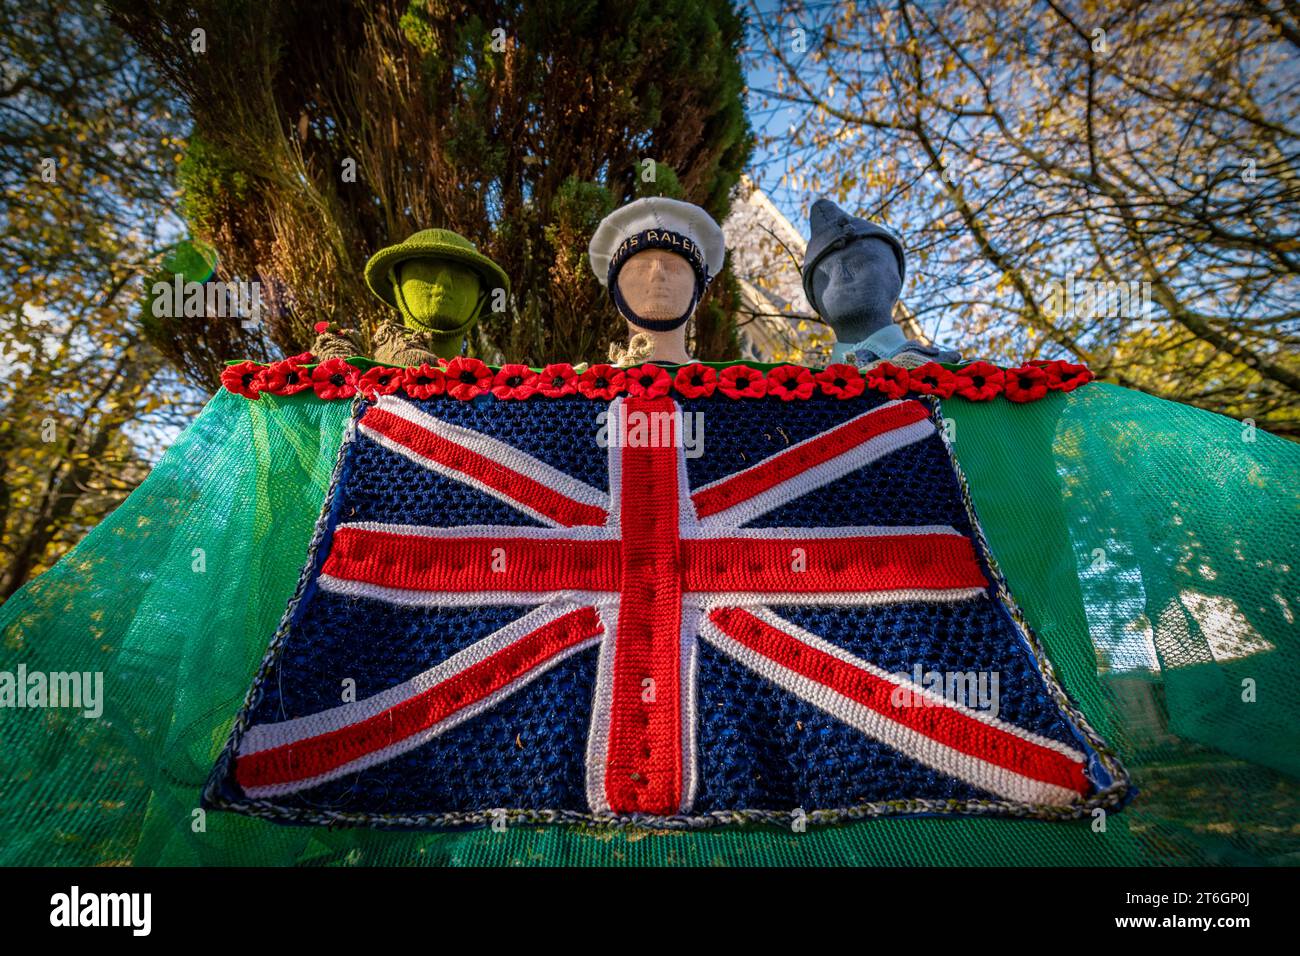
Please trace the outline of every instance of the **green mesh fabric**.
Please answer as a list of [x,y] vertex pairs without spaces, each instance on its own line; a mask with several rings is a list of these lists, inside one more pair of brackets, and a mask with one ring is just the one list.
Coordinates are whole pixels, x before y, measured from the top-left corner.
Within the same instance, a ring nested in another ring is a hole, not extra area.
[[1300,448],[1221,417],[1097,384],[1031,404],[946,402],[955,447],[995,556],[1069,692],[1129,766],[1140,794],[1099,833],[1089,821],[1070,823],[985,819],[885,819],[797,833],[762,827],[694,833],[620,832],[534,827],[424,834],[281,826],[216,811],[196,817],[199,793],[298,576],[349,413],[348,403],[267,396],[255,402],[224,392],[216,396],[132,496],[69,555],[0,608],[0,671],[103,672],[105,701],[100,719],[65,709],[0,710],[0,864],[861,864],[1216,864],[1300,862],[1297,714],[1296,570],[1300,532]]

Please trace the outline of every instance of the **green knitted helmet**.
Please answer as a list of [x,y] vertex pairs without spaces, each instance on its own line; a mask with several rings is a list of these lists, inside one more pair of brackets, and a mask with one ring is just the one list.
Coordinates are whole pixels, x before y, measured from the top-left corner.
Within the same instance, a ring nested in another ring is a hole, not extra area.
[[472,242],[451,230],[441,229],[427,229],[416,233],[400,243],[380,250],[368,260],[364,274],[366,284],[373,294],[392,307],[397,308],[391,277],[395,266],[405,260],[421,258],[439,258],[455,260],[468,266],[478,273],[486,289],[504,288],[508,296],[510,289],[509,279],[502,268],[489,258],[478,251]]

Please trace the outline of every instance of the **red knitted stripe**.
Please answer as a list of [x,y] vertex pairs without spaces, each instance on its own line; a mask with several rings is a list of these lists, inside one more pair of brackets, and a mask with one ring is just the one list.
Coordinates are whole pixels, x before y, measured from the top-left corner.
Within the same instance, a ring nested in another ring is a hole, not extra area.
[[756,652],[805,677],[818,682],[892,720],[946,746],[1026,777],[1086,794],[1089,788],[1083,765],[1058,752],[978,720],[950,706],[896,706],[890,699],[898,685],[793,638],[747,611],[737,608],[718,608],[709,617],[725,634]]
[[492,655],[411,698],[348,727],[237,758],[235,766],[235,779],[244,789],[313,778],[402,741],[441,722],[458,711],[491,695],[566,649],[600,633],[603,629],[593,608],[585,606],[548,623]]
[[[863,592],[908,589],[944,589],[988,586],[970,541],[963,536],[942,534],[911,534],[837,538],[775,539],[741,538],[683,539],[683,557],[686,591],[817,593],[821,592]],[[802,570],[795,570],[799,556],[794,549],[803,549]]]
[[435,537],[344,527],[337,529],[322,573],[342,579],[408,590],[450,592],[508,591],[539,592],[566,589],[618,591],[621,570],[620,541],[608,541],[513,538]]
[[[606,798],[613,813],[677,814],[681,806],[683,782],[681,738],[680,683],[682,592],[679,540],[677,449],[670,445],[662,447],[623,447],[621,517],[623,540],[622,582],[613,666],[613,686],[605,784]],[[662,397],[653,399],[628,398],[628,411],[671,412],[673,400]]]
[[472,450],[378,407],[372,407],[360,418],[362,424],[437,464],[458,471],[566,527],[585,525],[604,525],[608,515],[603,508],[574,500],[533,479]]
[[699,517],[704,518],[722,511],[772,488],[796,473],[823,463],[889,431],[926,419],[929,410],[919,402],[910,400],[859,416],[806,442],[769,457],[757,465],[694,493],[692,497]]

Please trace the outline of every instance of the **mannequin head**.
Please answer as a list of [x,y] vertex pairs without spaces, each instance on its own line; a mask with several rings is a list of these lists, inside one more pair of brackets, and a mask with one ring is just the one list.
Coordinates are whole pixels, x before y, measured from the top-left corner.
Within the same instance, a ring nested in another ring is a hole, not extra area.
[[810,304],[835,332],[837,340],[832,350],[832,361],[842,361],[851,354],[859,364],[885,358],[905,363],[922,364],[928,361],[955,362],[961,357],[957,351],[908,339],[892,317],[906,274],[906,258],[901,242],[887,227],[849,214],[824,197],[814,203],[809,214],[811,232],[802,268],[803,290]]
[[418,258],[405,260],[396,266],[397,285],[400,292],[399,303],[406,305],[401,310],[405,326],[415,331],[452,331],[460,328],[473,316],[482,292],[482,283],[476,271],[463,263],[450,259]]
[[[724,265],[725,241],[720,227],[702,207],[664,197],[646,197],[623,206],[606,216],[597,227],[589,246],[589,261],[598,280],[609,290],[614,305],[629,327],[629,350],[618,361],[626,360],[634,352],[640,355],[648,342],[651,361],[682,363],[691,360],[686,350],[686,326],[707,286]],[[620,350],[614,345],[611,356]]]
[[840,247],[826,253],[816,262],[811,275],[812,296],[819,313],[834,330],[839,341],[846,342],[860,341],[892,323],[893,309],[901,290],[903,279],[895,249],[883,239],[872,236],[862,236],[848,241]]
[[686,322],[692,309],[696,280],[694,270],[686,259],[668,250],[648,249],[629,258],[619,271],[617,280],[619,291],[634,314],[656,322],[670,322],[683,319],[677,327],[668,331],[654,331],[644,328],[628,318],[629,337],[643,331],[652,336],[655,346],[651,359],[668,362],[685,362],[690,360],[685,347]]
[[[419,349],[428,346],[437,356],[449,358],[459,354],[470,331],[489,299],[490,290],[503,291],[508,298],[510,283],[501,267],[484,255],[466,238],[447,229],[427,229],[416,233],[400,243],[384,248],[370,257],[365,270],[365,282],[375,295],[400,313],[403,328],[419,338]],[[406,346],[394,341],[394,347],[401,353]]]

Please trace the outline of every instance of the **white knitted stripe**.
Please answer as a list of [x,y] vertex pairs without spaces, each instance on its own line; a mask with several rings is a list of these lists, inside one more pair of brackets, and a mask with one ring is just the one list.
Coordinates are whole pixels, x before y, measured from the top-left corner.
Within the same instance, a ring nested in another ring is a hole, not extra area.
[[[686,537],[691,532],[699,530],[700,524],[696,511],[691,489],[685,447],[679,445],[676,458],[677,470],[677,484],[679,500],[679,534]],[[674,404],[675,409],[680,408]]]
[[246,731],[240,741],[238,755],[245,756],[338,730],[373,717],[444,682],[470,667],[501,651],[542,627],[584,606],[574,602],[557,602],[539,607],[454,654],[445,660],[410,679],[369,697],[313,714],[280,722],[255,725]]
[[[894,451],[928,437],[935,432],[933,424],[925,419],[885,432],[843,453],[804,471],[730,507],[701,519],[701,524],[706,527],[735,527],[861,468]],[[749,468],[703,487],[707,488],[731,479]],[[789,448],[779,454],[788,454]],[[695,489],[696,494],[704,489]]]
[[698,641],[700,610],[683,601],[680,650],[680,697],[679,718],[681,723],[682,780],[680,812],[685,813],[692,808],[698,787],[697,724],[697,677]]
[[881,591],[847,592],[687,592],[687,598],[705,608],[736,606],[750,608],[773,605],[828,606],[871,606],[907,602],[957,602],[985,596],[987,590],[978,586],[948,589],[900,589]]
[[915,526],[823,526],[806,528],[792,527],[732,528],[706,526],[690,528],[683,527],[681,534],[682,538],[703,539],[753,538],[762,540],[783,539],[828,539],[922,535],[967,537],[949,525],[919,525]]
[[466,539],[483,538],[498,540],[518,539],[539,540],[573,540],[577,541],[616,540],[616,536],[607,527],[597,526],[553,527],[542,527],[507,525],[432,526],[375,522],[364,522],[338,523],[337,530],[344,529],[462,541]]
[[588,805],[593,813],[609,813],[610,809],[605,785],[608,762],[608,748],[611,729],[610,724],[613,706],[614,674],[614,659],[617,641],[618,603],[596,604],[596,609],[604,628],[599,654],[593,698],[592,714],[586,749],[586,792]]
[[[608,510],[610,503],[609,495],[531,456],[508,444],[473,430],[450,424],[421,411],[405,401],[386,394],[378,398],[377,407],[495,462],[507,469],[529,477],[557,493],[574,501]],[[359,431],[382,446],[444,476],[475,488],[510,505],[551,526],[558,526],[559,522],[537,511],[529,505],[481,482],[462,472],[432,460],[367,426],[363,418],[358,425]]]
[[1032,779],[942,744],[778,663],[730,638],[705,617],[701,626],[701,636],[719,649],[758,674],[849,726],[924,765],[1004,798],[1026,803],[1065,806],[1077,801],[1080,796],[1070,789]]
[[568,602],[587,604],[606,599],[618,592],[593,591],[574,589],[532,592],[519,590],[481,591],[440,591],[412,590],[384,586],[321,574],[318,578],[319,585],[323,590],[348,597],[373,599],[396,605],[416,607],[459,607],[548,604]]
[[[622,480],[622,465],[621,442],[612,442],[607,450],[609,501],[607,509],[608,516],[605,527],[611,536],[617,538],[621,536],[621,523],[620,516]],[[622,397],[616,397],[610,404],[608,412],[608,421],[616,422],[621,421],[621,413]]]

